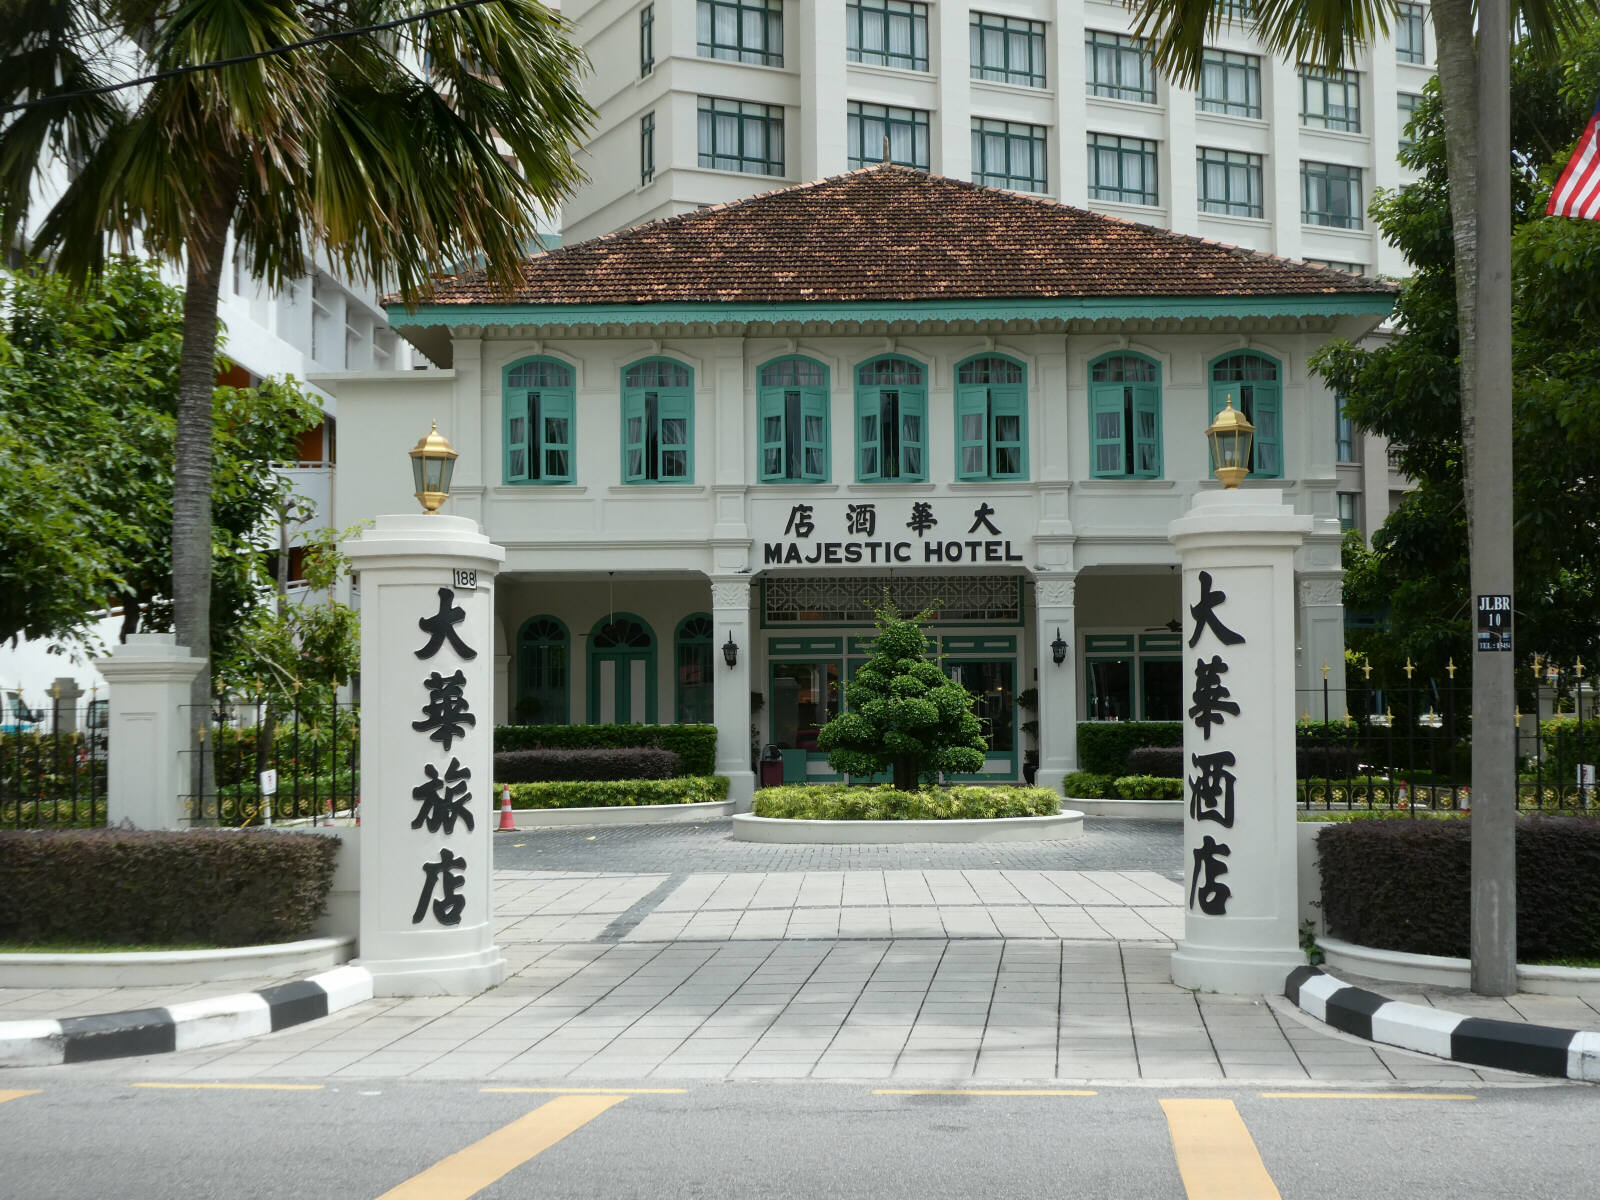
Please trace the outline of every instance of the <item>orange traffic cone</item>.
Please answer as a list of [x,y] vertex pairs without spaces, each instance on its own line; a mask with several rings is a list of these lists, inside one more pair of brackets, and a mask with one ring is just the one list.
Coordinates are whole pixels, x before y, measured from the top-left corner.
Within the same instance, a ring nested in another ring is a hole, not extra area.
[[497,831],[516,831],[511,803],[511,797],[508,785],[503,785],[502,802],[500,813],[500,821]]

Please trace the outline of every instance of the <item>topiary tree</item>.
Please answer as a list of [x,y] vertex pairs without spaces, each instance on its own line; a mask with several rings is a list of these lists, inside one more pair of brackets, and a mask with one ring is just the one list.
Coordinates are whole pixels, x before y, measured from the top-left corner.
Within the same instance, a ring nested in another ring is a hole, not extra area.
[[970,694],[929,659],[923,623],[933,616],[931,608],[911,617],[904,616],[885,592],[884,604],[874,612],[878,631],[870,657],[846,689],[848,710],[827,723],[818,734],[818,747],[827,752],[833,770],[863,777],[891,770],[894,788],[909,791],[936,773],[976,773],[982,770],[987,748]]

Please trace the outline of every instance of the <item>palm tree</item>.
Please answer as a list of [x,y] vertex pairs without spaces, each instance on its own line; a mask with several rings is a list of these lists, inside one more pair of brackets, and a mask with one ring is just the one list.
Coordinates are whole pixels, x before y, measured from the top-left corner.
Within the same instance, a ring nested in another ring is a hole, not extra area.
[[[173,602],[177,642],[209,661],[211,625],[211,442],[220,281],[230,229],[243,266],[273,287],[304,274],[319,255],[345,273],[393,288],[408,305],[424,296],[432,275],[482,261],[496,282],[509,283],[534,236],[538,209],[560,200],[581,177],[571,151],[594,117],[576,82],[586,63],[563,21],[535,0],[440,0],[437,10],[399,0],[0,0],[0,242],[16,246],[51,162],[64,165],[70,180],[40,221],[34,243],[59,270],[80,281],[100,271],[110,250],[138,248],[184,271],[185,297],[173,508]],[[194,703],[208,704],[210,670],[197,678]]]

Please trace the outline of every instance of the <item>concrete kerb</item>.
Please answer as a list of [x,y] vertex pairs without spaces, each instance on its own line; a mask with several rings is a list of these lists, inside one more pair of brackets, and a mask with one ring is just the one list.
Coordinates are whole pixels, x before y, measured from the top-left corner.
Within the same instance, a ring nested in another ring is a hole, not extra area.
[[251,992],[178,1003],[163,1007],[89,1016],[0,1022],[0,1066],[44,1066],[194,1049],[261,1035],[330,1015],[373,997],[373,978],[364,967],[346,965],[302,980]]
[[1350,985],[1309,965],[1288,974],[1283,995],[1306,1014],[1352,1036],[1463,1063],[1544,1076],[1600,1083],[1600,1032],[1581,1031],[1502,1020],[1469,1017],[1428,1006],[1393,1001],[1377,993]]

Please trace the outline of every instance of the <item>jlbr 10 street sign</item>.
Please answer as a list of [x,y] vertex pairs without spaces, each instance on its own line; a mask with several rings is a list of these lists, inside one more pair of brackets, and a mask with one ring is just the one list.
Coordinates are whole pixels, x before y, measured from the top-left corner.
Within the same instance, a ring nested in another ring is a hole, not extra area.
[[1482,652],[1512,651],[1512,615],[1511,596],[1500,594],[1479,594],[1477,598],[1477,651]]

